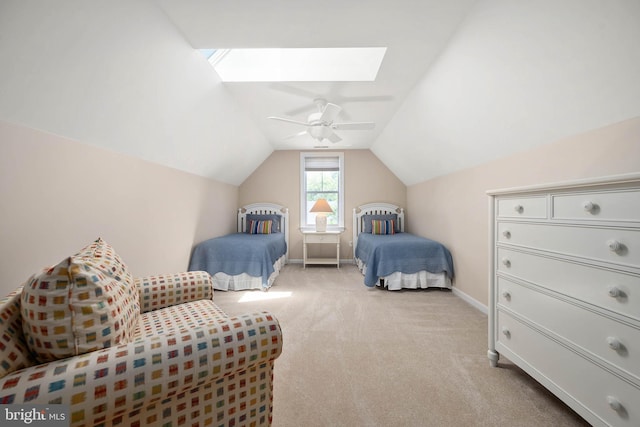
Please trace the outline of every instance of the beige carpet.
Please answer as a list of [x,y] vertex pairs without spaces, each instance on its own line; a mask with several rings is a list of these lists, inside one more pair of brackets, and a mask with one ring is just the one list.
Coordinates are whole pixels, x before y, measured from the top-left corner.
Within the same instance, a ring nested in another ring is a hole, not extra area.
[[[215,292],[215,301],[230,315],[265,309],[274,313],[280,321],[284,339],[284,351],[275,364],[273,426],[532,426],[584,426],[588,424],[521,370],[502,357],[499,368],[490,368],[487,356],[487,317],[447,290],[389,291],[364,287],[363,277],[353,264],[340,269],[324,266],[314,266],[303,269],[301,265],[286,265],[270,291]],[[243,302],[238,301],[260,297],[268,298]]]

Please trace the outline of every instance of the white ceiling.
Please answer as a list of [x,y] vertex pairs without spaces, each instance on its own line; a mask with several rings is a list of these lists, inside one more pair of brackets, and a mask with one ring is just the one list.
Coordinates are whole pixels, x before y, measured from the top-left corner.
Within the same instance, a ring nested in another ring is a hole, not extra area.
[[[315,108],[312,100],[318,96],[343,107],[342,121],[376,121],[374,131],[340,131],[343,141],[330,148],[370,148],[405,184],[409,185],[625,119],[640,116],[640,48],[640,2],[636,0],[478,0],[389,0],[308,2],[292,0],[180,0],[115,1],[109,2],[3,0],[0,4],[0,55],[8,66],[0,67],[0,119],[17,122],[238,186],[274,150],[311,148],[318,143],[308,136],[285,139],[303,129],[294,125],[266,119],[272,115],[304,121]],[[388,47],[376,82],[258,83],[222,83],[207,62],[195,49],[257,47],[355,47]]]
[[333,148],[370,148],[403,101],[407,94],[443,50],[474,2],[470,0],[415,0],[390,2],[386,0],[362,1],[327,0],[320,2],[286,1],[179,1],[161,1],[161,6],[194,48],[319,47],[388,47],[375,82],[249,83],[226,83],[228,90],[250,115],[258,127],[275,149],[292,149],[311,148],[319,143],[308,135],[286,139],[305,128],[267,119],[271,116],[285,117],[305,122],[309,114],[318,111],[313,99],[322,98],[343,108],[337,121],[373,121],[377,125],[373,131],[338,131],[343,140],[335,145],[328,143]]

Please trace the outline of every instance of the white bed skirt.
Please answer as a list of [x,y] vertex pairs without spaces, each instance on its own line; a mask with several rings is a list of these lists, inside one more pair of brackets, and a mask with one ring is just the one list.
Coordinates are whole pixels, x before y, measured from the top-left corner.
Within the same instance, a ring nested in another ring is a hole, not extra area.
[[273,265],[274,271],[269,277],[267,286],[263,286],[262,281],[262,277],[257,277],[251,276],[246,273],[238,274],[240,275],[231,276],[225,273],[221,272],[216,273],[213,277],[213,286],[215,290],[227,291],[229,290],[233,291],[257,289],[267,291],[272,285],[285,263],[286,258],[283,254]]
[[[424,270],[412,274],[397,272],[382,278],[384,281],[384,286],[389,290],[412,289],[441,288],[452,289],[451,280],[445,272],[435,274]],[[363,275],[366,274],[366,265],[358,258],[356,258],[356,264]],[[376,286],[380,286],[379,280]]]

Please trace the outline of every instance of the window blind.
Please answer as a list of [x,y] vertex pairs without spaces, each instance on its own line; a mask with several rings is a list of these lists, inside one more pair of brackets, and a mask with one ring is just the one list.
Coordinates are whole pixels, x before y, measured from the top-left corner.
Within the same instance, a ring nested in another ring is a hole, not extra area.
[[339,171],[339,157],[317,157],[305,157],[305,171]]

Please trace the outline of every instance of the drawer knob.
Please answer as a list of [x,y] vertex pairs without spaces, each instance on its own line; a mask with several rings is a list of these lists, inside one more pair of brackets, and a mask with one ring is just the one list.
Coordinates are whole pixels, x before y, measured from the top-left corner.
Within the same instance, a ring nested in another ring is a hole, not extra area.
[[509,239],[511,236],[511,232],[508,230],[504,230],[506,231],[502,231],[504,232],[502,233],[505,238]]
[[609,346],[612,350],[618,351],[619,350],[622,348],[622,344],[617,337],[608,337],[607,340],[607,342]]
[[524,207],[521,205],[519,204],[514,206],[514,210],[518,213],[522,213],[524,211]]
[[615,252],[619,252],[622,248],[623,245],[618,241],[614,239],[612,239],[606,242],[608,246],[610,251]]
[[609,296],[613,298],[618,298],[620,295],[621,297],[621,290],[617,287],[613,285],[612,285],[608,287],[608,292]]
[[597,205],[590,201],[586,201],[584,202],[583,203],[583,207],[586,212],[588,212],[592,213],[597,207]]
[[511,266],[511,261],[507,258],[502,258],[502,260],[501,261],[504,266],[509,267]]
[[502,292],[502,296],[507,300],[510,300],[511,299],[511,295],[509,291],[506,290]]
[[607,402],[611,408],[617,412],[619,412],[623,410],[624,409],[622,404],[618,399],[613,396],[607,396]]
[[507,327],[503,327],[502,330],[503,335],[505,335],[505,337],[510,338],[511,334],[508,328]]

